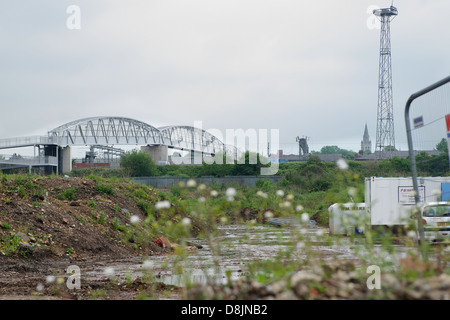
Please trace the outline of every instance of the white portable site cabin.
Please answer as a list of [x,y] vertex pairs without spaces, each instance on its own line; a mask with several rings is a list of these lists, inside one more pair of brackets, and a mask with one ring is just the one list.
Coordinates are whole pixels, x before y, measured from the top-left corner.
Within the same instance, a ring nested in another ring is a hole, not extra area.
[[[411,223],[411,216],[415,203],[413,183],[411,177],[371,177],[365,179],[365,199],[366,209],[370,219],[370,226],[384,225],[386,226],[405,225]],[[446,201],[450,201],[450,177],[417,177],[419,196],[420,202]]]

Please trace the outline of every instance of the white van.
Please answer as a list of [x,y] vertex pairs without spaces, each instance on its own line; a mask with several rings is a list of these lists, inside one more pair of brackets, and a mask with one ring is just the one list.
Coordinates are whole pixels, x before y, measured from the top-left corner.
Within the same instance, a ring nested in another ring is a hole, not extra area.
[[433,242],[438,241],[442,241],[446,239],[450,240],[450,202],[431,202],[425,204],[422,208],[422,219],[424,231],[424,239]]

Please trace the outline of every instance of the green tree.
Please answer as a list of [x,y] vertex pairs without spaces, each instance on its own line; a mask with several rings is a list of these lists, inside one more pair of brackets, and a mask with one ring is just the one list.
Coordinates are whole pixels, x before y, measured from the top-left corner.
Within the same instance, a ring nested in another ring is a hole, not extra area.
[[438,155],[434,155],[430,156],[427,152],[420,152],[416,157],[416,164],[419,174],[423,175],[440,176],[444,176],[448,174],[449,168],[449,161],[447,153],[441,153]]
[[233,171],[233,175],[260,175],[262,167],[266,167],[268,162],[267,158],[263,158],[259,153],[255,153],[246,151],[244,155],[240,158],[234,166]]
[[337,146],[325,146],[321,148],[320,153],[323,154],[341,154],[343,158],[348,159],[353,159],[356,155],[356,153],[350,150],[342,149]]
[[124,153],[121,158],[121,164],[123,168],[128,175],[132,177],[145,176],[153,176],[158,174],[158,170],[150,155],[144,152],[136,150],[132,150]]
[[383,160],[382,159],[379,163],[379,168],[381,171],[383,175],[390,175],[394,176],[401,175],[406,175],[410,173],[410,163],[409,159],[405,158],[393,157],[394,158]]
[[436,150],[443,152],[448,153],[448,144],[445,138],[441,138],[443,139],[436,145]]
[[307,192],[311,192],[324,191],[328,190],[332,184],[333,178],[332,172],[325,163],[321,161],[317,155],[311,155],[305,163],[299,164],[301,165],[293,170],[289,170],[286,174],[286,179],[294,185],[298,187],[302,190]]

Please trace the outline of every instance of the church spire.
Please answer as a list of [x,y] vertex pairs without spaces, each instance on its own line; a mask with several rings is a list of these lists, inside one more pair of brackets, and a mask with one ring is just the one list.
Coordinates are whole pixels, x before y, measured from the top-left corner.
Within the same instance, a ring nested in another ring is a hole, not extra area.
[[363,152],[364,153],[371,153],[371,148],[372,146],[368,131],[367,124],[366,122],[364,132],[363,139],[361,142],[361,149]]

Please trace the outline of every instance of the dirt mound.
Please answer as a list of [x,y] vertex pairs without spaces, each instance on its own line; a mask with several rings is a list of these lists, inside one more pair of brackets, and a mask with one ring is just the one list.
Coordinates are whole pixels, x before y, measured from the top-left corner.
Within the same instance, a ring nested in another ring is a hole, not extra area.
[[152,204],[157,199],[151,188],[145,187],[124,181],[114,182],[103,182],[92,179],[53,177],[27,179],[22,176],[3,176],[0,188],[0,257],[14,251],[16,256],[38,259],[59,257],[74,260],[80,260],[93,255],[106,255],[112,258],[118,258],[131,254],[145,254],[150,255],[161,252],[162,248],[150,241],[144,246],[133,241],[133,231],[137,226],[131,225],[130,219],[133,215],[141,220],[146,218],[140,207],[144,197],[146,202]]

